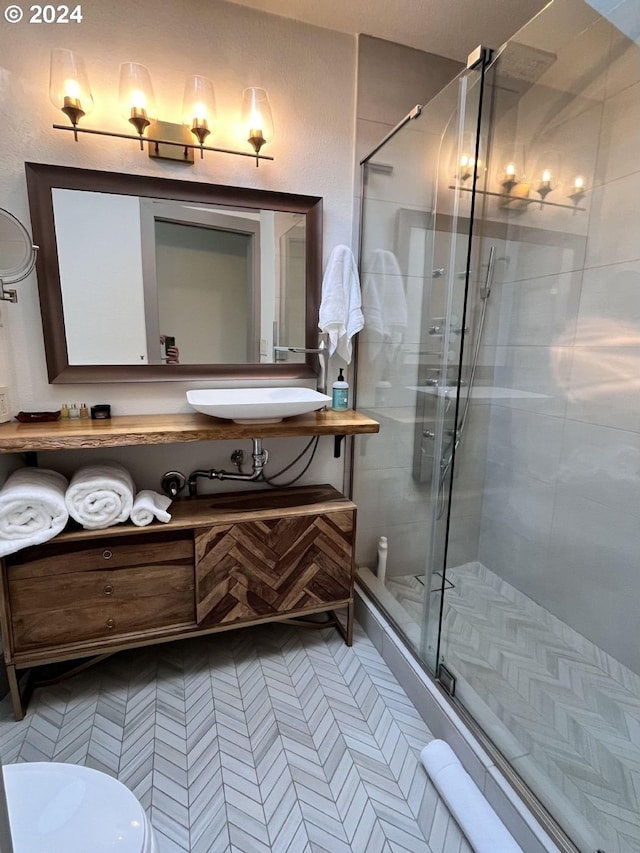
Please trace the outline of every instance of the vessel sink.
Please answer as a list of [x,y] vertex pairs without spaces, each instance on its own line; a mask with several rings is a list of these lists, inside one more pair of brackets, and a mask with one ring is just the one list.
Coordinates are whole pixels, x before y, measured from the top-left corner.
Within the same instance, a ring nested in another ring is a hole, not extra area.
[[187,402],[197,411],[208,415],[231,420],[240,424],[263,423],[276,423],[287,417],[298,415],[321,409],[332,400],[329,396],[307,388],[287,387],[274,388],[208,389],[187,391]]

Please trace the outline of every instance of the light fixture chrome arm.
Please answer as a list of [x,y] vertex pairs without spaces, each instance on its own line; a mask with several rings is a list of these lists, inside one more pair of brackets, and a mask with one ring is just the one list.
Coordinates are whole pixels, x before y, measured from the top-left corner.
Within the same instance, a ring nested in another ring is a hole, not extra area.
[[69,119],[71,126],[54,124],[53,129],[71,131],[77,143],[80,132],[114,138],[135,140],[144,152],[144,143],[148,142],[148,154],[151,159],[167,159],[189,164],[194,163],[194,151],[199,150],[201,160],[205,151],[230,154],[254,158],[257,166],[260,160],[274,160],[269,156],[260,154],[262,146],[273,138],[274,127],[268,93],[260,87],[248,87],[243,90],[242,113],[242,124],[248,135],[247,140],[254,153],[203,145],[216,124],[215,94],[211,81],[200,75],[190,75],[185,84],[181,124],[176,124],[157,117],[155,96],[151,76],[147,67],[137,62],[127,61],[120,64],[119,91],[120,113],[138,131],[136,135],[78,127],[79,123],[93,108],[94,102],[84,61],[80,55],[68,49],[53,49],[51,57],[49,95],[52,103]]
[[141,143],[147,142],[154,146],[172,146],[186,150],[190,150],[202,152],[207,151],[249,157],[257,160],[266,160],[273,161],[274,157],[257,153],[240,151],[196,144],[187,143],[183,141],[179,141],[150,137],[142,135],[120,133],[80,127],[54,124],[53,129],[72,132],[77,142],[77,134],[90,134],[114,138],[135,140]]
[[328,333],[320,333],[318,347],[313,348],[286,346],[273,346],[274,353],[281,352],[287,352],[311,354],[317,354],[319,358],[319,371],[316,389],[318,392],[326,395],[327,391],[328,361],[329,357]]

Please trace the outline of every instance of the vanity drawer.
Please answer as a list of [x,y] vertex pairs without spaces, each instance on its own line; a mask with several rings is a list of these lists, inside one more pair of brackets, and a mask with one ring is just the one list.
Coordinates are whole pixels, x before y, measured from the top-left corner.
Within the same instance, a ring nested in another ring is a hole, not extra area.
[[149,596],[141,600],[115,601],[100,601],[94,604],[62,609],[50,609],[48,613],[36,616],[32,613],[13,614],[12,627],[14,651],[19,653],[31,649],[53,646],[59,646],[93,640],[107,640],[130,633],[149,631],[153,633],[173,625],[192,625],[194,612],[193,595],[191,589],[163,595]]
[[174,562],[193,562],[194,549],[191,533],[185,530],[180,536],[173,532],[168,536],[159,533],[135,536],[103,537],[99,543],[89,543],[83,540],[75,542],[53,542],[20,551],[6,559],[10,580],[33,577],[47,577],[74,572],[89,572],[102,569],[116,569],[121,567],[163,565]]
[[128,601],[142,600],[165,595],[186,593],[192,596],[194,586],[193,579],[193,568],[190,562],[182,565],[154,565],[135,568],[74,572],[46,577],[15,578],[9,573],[9,595],[14,618],[29,614],[45,614],[54,609],[73,609],[88,606],[97,606],[103,603],[119,605]]

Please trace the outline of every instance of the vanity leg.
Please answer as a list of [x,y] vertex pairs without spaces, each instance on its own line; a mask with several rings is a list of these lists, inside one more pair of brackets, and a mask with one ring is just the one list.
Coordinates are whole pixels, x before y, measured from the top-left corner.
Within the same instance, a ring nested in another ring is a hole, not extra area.
[[347,617],[346,634],[345,641],[347,646],[353,646],[354,620],[355,605],[352,599],[347,608]]
[[16,722],[24,719],[25,713],[16,674],[15,666],[6,664],[6,671],[12,705],[14,715]]
[[347,614],[346,623],[345,625],[335,611],[330,611],[336,628],[344,640],[347,646],[353,646],[354,614],[354,605],[353,601],[347,605]]

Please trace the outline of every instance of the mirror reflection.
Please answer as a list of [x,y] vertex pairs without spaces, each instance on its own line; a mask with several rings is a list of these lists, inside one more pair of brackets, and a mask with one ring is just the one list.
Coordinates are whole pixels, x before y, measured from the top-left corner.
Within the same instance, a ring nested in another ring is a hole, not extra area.
[[65,329],[69,365],[195,364],[273,362],[274,345],[305,340],[305,222],[301,214],[269,210],[241,211],[211,205],[55,188],[52,194]]
[[316,347],[321,264],[321,198],[34,164],[26,164],[33,229],[43,247],[38,279],[50,381],[59,382],[203,378],[308,378],[315,373],[316,363],[303,354],[274,351],[277,346]]

